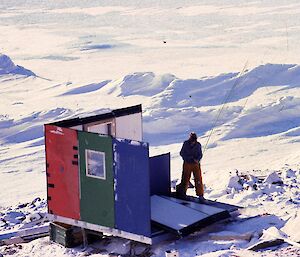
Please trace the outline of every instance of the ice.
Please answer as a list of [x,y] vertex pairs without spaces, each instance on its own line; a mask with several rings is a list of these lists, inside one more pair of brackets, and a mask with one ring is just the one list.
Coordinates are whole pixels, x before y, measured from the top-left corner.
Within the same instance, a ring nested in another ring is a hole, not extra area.
[[[300,240],[296,229],[299,223],[297,213],[299,208],[300,152],[300,85],[299,10],[300,4],[296,1],[283,2],[205,1],[196,4],[188,1],[162,1],[158,3],[143,1],[118,2],[110,1],[29,1],[1,1],[0,6],[0,93],[2,97],[0,103],[0,230],[31,226],[39,221],[29,221],[46,213],[45,200],[33,202],[36,197],[46,199],[46,193],[43,124],[59,120],[102,113],[103,111],[143,103],[143,141],[150,142],[150,153],[171,152],[172,181],[181,179],[182,161],[178,153],[190,131],[197,131],[204,150],[204,156],[201,162],[206,197],[244,206],[243,214],[245,218],[224,228],[234,234],[253,233],[252,243],[258,240],[261,232],[273,226],[295,240]],[[157,256],[164,256],[167,249],[178,249],[180,256],[253,256],[257,254],[244,250],[250,242],[241,241],[219,242],[208,240],[207,234],[200,233],[182,240],[163,243],[150,249]],[[20,246],[1,247],[0,252],[17,256],[82,256],[82,249],[67,250],[51,244],[44,238]],[[293,247],[282,246],[278,249],[258,254],[264,256],[299,256],[300,252]],[[116,239],[103,253],[92,252],[92,256],[104,256],[115,250],[124,253],[129,249]],[[246,217],[254,215],[258,216],[247,221]],[[194,194],[194,190],[188,188],[188,193]],[[223,227],[213,233],[224,231]]]
[[290,218],[282,229],[282,231],[288,235],[290,239],[294,241],[295,242],[300,242],[300,230],[299,232],[300,217],[298,211],[294,216]]
[[[190,130],[196,131],[204,148],[207,141],[209,147],[204,149],[204,156],[201,163],[205,186],[206,197],[244,206],[246,215],[257,215],[257,218],[241,220],[237,223],[229,224],[218,232],[214,231],[215,235],[221,237],[224,230],[241,239],[233,241],[203,242],[205,235],[199,235],[198,241],[191,244],[180,240],[178,249],[181,254],[206,254],[210,251],[219,253],[221,249],[228,249],[224,254],[232,253],[231,247],[245,248],[259,239],[259,234],[270,227],[283,228],[287,220],[294,216],[299,202],[299,188],[297,184],[299,180],[299,139],[297,115],[300,95],[297,87],[298,65],[266,65],[246,72],[243,78],[238,78],[238,73],[234,72],[213,77],[197,79],[180,79],[172,75],[162,75],[147,72],[130,74],[115,80],[111,79],[85,85],[67,82],[62,83],[36,78],[23,78],[13,79],[14,74],[6,74],[0,79],[2,93],[16,100],[12,106],[6,99],[2,103],[5,113],[0,116],[0,140],[4,147],[0,152],[0,162],[3,170],[0,174],[0,181],[10,181],[2,185],[1,206],[17,204],[20,208],[12,211],[23,213],[20,218],[10,217],[7,208],[0,218],[1,229],[29,227],[39,223],[43,218],[43,209],[37,206],[41,201],[32,202],[32,198],[39,196],[45,198],[46,194],[43,137],[43,124],[66,118],[71,118],[102,113],[106,110],[143,102],[145,140],[150,142],[150,151],[155,154],[171,151],[172,161],[172,180],[180,179],[182,162],[178,153]],[[224,97],[238,80],[242,82],[232,93],[232,97],[228,99],[217,123],[214,122],[224,102]],[[154,246],[153,250],[156,256],[164,256],[164,250],[171,246],[167,243],[159,248]],[[245,234],[252,235],[251,243],[242,239]],[[123,252],[118,242],[111,247]],[[208,142],[213,123],[216,127],[212,136]],[[268,82],[260,83],[254,76],[262,78]],[[43,239],[36,241],[37,247],[41,247]],[[194,194],[194,190],[188,189],[188,193]],[[14,249],[22,255],[23,250]],[[288,125],[287,120],[294,118]],[[59,129],[53,133],[62,133]],[[221,92],[221,96],[214,92]],[[294,226],[289,225],[287,230]]]

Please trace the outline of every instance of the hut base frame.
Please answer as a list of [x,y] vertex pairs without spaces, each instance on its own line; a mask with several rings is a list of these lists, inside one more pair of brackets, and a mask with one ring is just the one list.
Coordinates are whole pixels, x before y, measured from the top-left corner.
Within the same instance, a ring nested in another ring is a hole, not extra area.
[[60,216],[51,214],[48,214],[48,217],[49,221],[55,222],[59,222],[79,227],[100,232],[113,236],[120,237],[150,245],[153,244],[153,239],[151,238],[135,234],[112,228],[107,227],[94,224],[82,221],[75,220],[73,219]]

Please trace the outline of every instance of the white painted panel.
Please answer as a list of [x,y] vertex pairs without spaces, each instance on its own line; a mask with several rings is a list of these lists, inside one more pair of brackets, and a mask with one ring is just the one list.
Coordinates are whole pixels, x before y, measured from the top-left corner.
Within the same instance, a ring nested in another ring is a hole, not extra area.
[[89,125],[87,130],[89,131],[87,132],[100,133],[98,134],[103,134],[107,135],[108,133],[108,128],[107,123],[103,123],[105,124]]
[[79,125],[75,126],[69,128],[76,130],[81,131],[83,130],[83,126],[82,125]]
[[88,124],[86,125],[86,129],[89,133],[90,132],[101,134],[110,135],[115,136],[115,130],[114,125],[115,127],[114,121],[107,121],[109,122],[104,122],[96,124]]
[[205,214],[185,206],[164,198],[156,195],[151,197],[151,220],[168,227],[177,230],[177,231],[189,226],[209,216]]
[[179,199],[165,196],[163,197],[165,198],[183,205],[196,210],[205,214],[210,215],[212,215],[223,212],[226,210],[219,208],[215,207],[204,204],[201,204],[192,202]]
[[133,114],[119,117],[116,118],[116,137],[134,140],[138,141],[142,141],[142,114],[140,113],[135,113],[137,114]]

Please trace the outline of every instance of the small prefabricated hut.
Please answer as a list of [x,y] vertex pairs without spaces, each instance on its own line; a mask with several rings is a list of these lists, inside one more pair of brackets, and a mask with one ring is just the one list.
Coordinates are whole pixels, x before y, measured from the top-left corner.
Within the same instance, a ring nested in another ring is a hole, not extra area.
[[149,244],[153,243],[155,237],[169,231],[182,235],[186,234],[220,219],[227,218],[231,210],[237,210],[231,206],[219,204],[219,206],[208,206],[181,200],[171,197],[170,182],[170,153],[149,157],[149,143],[143,142],[142,121],[142,105],[138,105],[93,116],[64,120],[45,125],[46,170],[47,180],[48,211],[50,220],[105,233]]

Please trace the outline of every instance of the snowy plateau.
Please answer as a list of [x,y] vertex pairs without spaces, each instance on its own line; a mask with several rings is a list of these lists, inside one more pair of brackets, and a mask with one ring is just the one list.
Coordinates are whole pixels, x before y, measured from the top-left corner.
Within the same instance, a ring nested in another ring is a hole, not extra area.
[[[173,186],[180,181],[182,164],[179,152],[190,131],[197,132],[204,154],[201,162],[206,198],[242,206],[241,215],[230,222],[219,223],[180,240],[162,242],[149,248],[139,244],[135,250],[137,256],[165,256],[166,250],[177,249],[181,256],[246,256],[300,256],[299,244],[300,240],[300,75],[299,56],[300,4],[295,1],[260,5],[255,1],[250,1],[242,6],[242,1],[230,1],[227,5],[218,1],[209,1],[195,6],[188,1],[166,2],[161,7],[151,1],[137,5],[136,1],[131,1],[124,7],[117,1],[104,1],[102,6],[91,0],[83,2],[66,1],[0,1],[0,134],[0,233],[15,231],[37,225],[42,221],[47,209],[46,200],[45,156],[43,124],[68,118],[99,114],[110,110],[137,104],[143,104],[143,121],[144,141],[150,142],[150,155],[171,151],[171,173]],[[127,256],[130,250],[128,240],[112,238],[82,248],[66,249],[49,241],[49,236],[26,243],[0,246],[0,256]],[[284,244],[257,251],[247,249],[259,241],[283,238]],[[188,194],[195,195],[194,189],[189,189]],[[178,19],[182,23],[174,27]],[[199,21],[204,26],[195,26]]]

